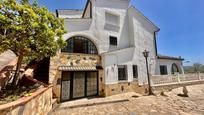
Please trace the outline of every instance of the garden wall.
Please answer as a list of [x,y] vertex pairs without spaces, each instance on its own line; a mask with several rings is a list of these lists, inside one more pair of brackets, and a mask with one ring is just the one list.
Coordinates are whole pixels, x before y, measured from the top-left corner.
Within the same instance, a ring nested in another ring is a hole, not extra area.
[[48,114],[48,113],[52,108],[52,86],[48,86],[50,87],[41,88],[39,89],[30,96],[28,97],[23,97],[13,102],[2,105],[0,105],[0,115],[44,115]]

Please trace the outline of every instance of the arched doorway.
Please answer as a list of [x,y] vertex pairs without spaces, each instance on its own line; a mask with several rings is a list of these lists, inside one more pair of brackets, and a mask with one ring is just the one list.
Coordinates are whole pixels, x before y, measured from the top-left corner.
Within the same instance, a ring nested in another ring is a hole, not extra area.
[[67,45],[66,47],[62,49],[62,52],[74,53],[78,53],[91,54],[98,54],[98,53],[97,49],[95,45],[92,41],[85,37],[81,36],[76,36],[69,38],[67,41]]
[[177,65],[178,64],[173,63],[171,69],[171,73],[173,74],[180,73],[179,68]]

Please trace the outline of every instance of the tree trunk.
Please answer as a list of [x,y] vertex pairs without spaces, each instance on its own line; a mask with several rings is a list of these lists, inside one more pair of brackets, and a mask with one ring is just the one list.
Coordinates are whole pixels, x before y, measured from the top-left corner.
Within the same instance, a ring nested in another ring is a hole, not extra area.
[[23,59],[23,51],[21,50],[19,55],[17,65],[14,76],[12,83],[12,86],[16,86],[18,84],[19,74],[20,76],[20,71]]

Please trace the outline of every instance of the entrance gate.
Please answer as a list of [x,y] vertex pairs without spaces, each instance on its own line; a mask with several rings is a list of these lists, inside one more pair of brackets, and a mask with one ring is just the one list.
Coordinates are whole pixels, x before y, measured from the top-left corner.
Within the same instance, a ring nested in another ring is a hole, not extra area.
[[61,101],[66,101],[74,99],[82,98],[85,97],[94,96],[98,95],[98,73],[97,71],[85,72],[71,72],[63,71],[62,74],[61,92]]

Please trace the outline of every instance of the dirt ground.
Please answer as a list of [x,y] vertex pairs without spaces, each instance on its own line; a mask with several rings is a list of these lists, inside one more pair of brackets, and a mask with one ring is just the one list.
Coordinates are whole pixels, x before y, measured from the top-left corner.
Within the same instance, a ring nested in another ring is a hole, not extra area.
[[[204,115],[204,85],[196,85],[192,86],[187,86],[187,88],[189,92],[189,97],[180,97],[176,95],[183,93],[182,92],[182,88],[175,89],[170,92],[165,92],[165,96],[158,95],[156,96],[142,96],[138,94],[134,93],[127,93],[113,96],[105,98],[100,98],[89,100],[66,102],[59,105],[54,111],[49,114],[52,115],[68,115],[66,114],[73,115]],[[100,103],[100,101],[103,102],[109,102],[107,103],[95,104],[91,104],[88,106],[74,106],[76,105],[80,105],[80,103],[83,105],[87,103]],[[126,101],[123,101],[113,102],[118,99],[122,100],[126,99]],[[134,95],[138,95],[139,97],[137,98],[133,97]],[[112,103],[111,100],[113,100],[113,101]]]

